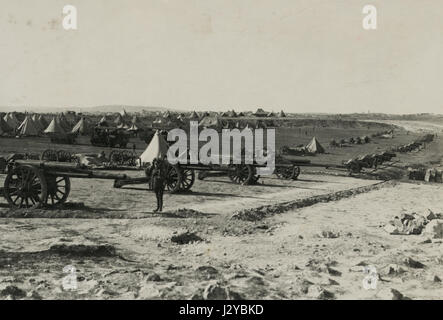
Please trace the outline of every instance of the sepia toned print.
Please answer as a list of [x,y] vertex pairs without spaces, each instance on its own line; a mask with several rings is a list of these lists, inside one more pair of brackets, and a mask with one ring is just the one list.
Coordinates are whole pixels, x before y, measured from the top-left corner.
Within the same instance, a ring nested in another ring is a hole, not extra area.
[[[175,315],[223,316],[265,314],[267,306],[247,300],[429,300],[442,300],[443,256],[443,121],[441,87],[443,81],[442,4],[437,1],[395,0],[388,1],[300,0],[186,0],[80,0],[69,2],[58,0],[3,0],[0,17],[0,299],[183,300]],[[194,305],[191,300],[234,300],[222,305]]]

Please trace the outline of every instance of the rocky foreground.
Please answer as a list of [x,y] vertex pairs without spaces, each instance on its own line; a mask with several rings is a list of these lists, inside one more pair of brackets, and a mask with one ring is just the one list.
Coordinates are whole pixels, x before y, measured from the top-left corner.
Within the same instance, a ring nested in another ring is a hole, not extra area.
[[64,218],[0,219],[0,230],[2,237],[0,256],[0,298],[5,299],[244,299],[441,299],[443,295],[443,249],[440,225],[443,208],[441,197],[443,190],[441,186],[410,183],[387,183],[347,195],[335,197],[328,192],[324,197],[298,202],[274,202],[250,210],[244,205],[221,214],[209,214],[210,210],[183,209],[137,219],[74,219]]

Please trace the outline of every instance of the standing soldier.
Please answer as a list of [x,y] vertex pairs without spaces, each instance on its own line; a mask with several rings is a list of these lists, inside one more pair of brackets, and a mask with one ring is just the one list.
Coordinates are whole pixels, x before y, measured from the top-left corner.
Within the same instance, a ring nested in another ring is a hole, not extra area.
[[165,180],[166,168],[165,161],[162,159],[154,159],[153,162],[152,178],[151,179],[152,188],[156,195],[157,205],[157,209],[154,210],[154,212],[162,211],[163,203],[163,195],[165,184]]

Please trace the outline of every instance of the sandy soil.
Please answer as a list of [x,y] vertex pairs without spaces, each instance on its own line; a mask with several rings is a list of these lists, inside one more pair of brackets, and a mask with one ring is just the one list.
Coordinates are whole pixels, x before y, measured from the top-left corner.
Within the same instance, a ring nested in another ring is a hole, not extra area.
[[[60,298],[184,298],[201,297],[204,287],[216,280],[244,299],[259,298],[321,298],[325,290],[336,298],[389,298],[389,289],[393,288],[412,298],[442,298],[442,285],[433,281],[434,276],[442,277],[442,247],[439,241],[421,244],[426,239],[421,236],[394,236],[388,234],[381,228],[394,216],[404,212],[424,213],[428,208],[436,212],[443,212],[441,201],[443,189],[436,185],[399,184],[385,186],[379,189],[335,202],[321,203],[254,222],[233,220],[230,215],[237,210],[267,204],[277,205],[289,199],[301,198],[371,185],[378,182],[344,177],[328,176],[326,182],[318,176],[307,176],[311,181],[306,189],[296,182],[297,187],[257,196],[241,197],[226,196],[225,200],[210,198],[188,205],[175,199],[164,215],[154,215],[141,204],[152,206],[152,194],[144,192],[143,201],[124,213],[128,218],[74,219],[33,218],[0,220],[2,239],[0,246],[0,290],[13,285],[23,290],[29,297]],[[365,290],[362,286],[364,275],[361,267],[363,263],[374,266],[383,278],[376,290]],[[77,268],[78,289],[74,291],[63,291],[63,268],[68,264]],[[203,241],[180,245],[171,242],[171,237],[186,231],[192,232],[201,237]],[[89,203],[92,207],[118,205],[120,201],[126,201],[124,192],[117,192],[104,203],[101,196],[95,196],[101,201]],[[405,257],[412,257],[426,265],[424,269],[413,269],[401,264]],[[187,206],[199,211],[187,216],[174,213],[174,208]],[[406,271],[397,276],[388,275],[390,264],[399,266]],[[110,256],[102,255],[96,246],[106,245],[116,250]],[[59,252],[53,245],[65,245],[67,250]],[[323,232],[334,234],[338,238],[324,238]],[[256,191],[265,193],[267,186],[257,186]],[[78,243],[85,246],[81,252],[74,251]],[[222,182],[200,182],[201,187]],[[106,215],[106,212],[90,212],[91,215]],[[41,211],[50,217],[53,212]],[[192,199],[195,195],[181,195]]]
[[[219,177],[197,182],[190,193],[165,196],[165,213],[153,214],[154,195],[141,186],[112,190],[112,181],[72,179],[72,196],[65,207],[51,210],[10,210],[4,200],[0,198],[0,299],[180,299],[201,299],[205,297],[245,299],[391,299],[400,296],[416,299],[443,299],[442,277],[443,252],[442,239],[430,239],[424,235],[390,235],[382,228],[388,221],[402,213],[426,214],[428,209],[443,214],[442,184],[390,182],[360,179],[346,176],[302,173],[299,181],[283,181],[272,177],[263,179],[263,184],[252,186],[233,185],[225,178]],[[264,206],[276,209],[267,217],[249,221],[233,218],[238,211]],[[76,290],[65,290],[67,275],[62,269],[69,265],[75,266],[77,283]],[[365,267],[375,268],[377,281],[375,289],[364,289]],[[183,244],[176,241],[185,233],[196,240]],[[304,200],[308,201],[304,208],[289,205]],[[410,263],[409,258],[424,264],[418,268]],[[216,285],[220,290],[209,290]],[[425,152],[435,149],[428,147]]]

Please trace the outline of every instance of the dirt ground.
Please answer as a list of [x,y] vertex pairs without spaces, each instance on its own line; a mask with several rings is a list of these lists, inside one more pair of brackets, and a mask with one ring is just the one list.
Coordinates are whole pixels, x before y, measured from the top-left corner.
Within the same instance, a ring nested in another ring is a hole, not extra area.
[[[0,198],[0,299],[185,299],[220,298],[245,299],[390,299],[394,298],[429,299],[443,299],[443,271],[443,248],[441,239],[431,239],[426,235],[390,235],[383,228],[388,221],[402,213],[443,213],[443,185],[392,181],[387,182],[349,177],[344,173],[320,174],[302,170],[299,181],[285,181],[272,177],[261,179],[262,183],[254,186],[234,185],[222,176],[196,182],[189,194],[165,195],[165,213],[153,214],[155,196],[141,185],[112,190],[112,181],[73,179],[70,199],[63,208],[48,210],[11,210]],[[425,149],[413,155],[413,161],[441,161],[441,137]],[[269,208],[270,215],[252,220],[237,219],[239,211]],[[75,268],[76,287],[70,290],[65,286],[70,274],[63,271],[67,265]],[[369,277],[365,270],[376,270],[376,287],[366,290],[362,282]],[[411,158],[403,154],[400,160]],[[414,133],[404,135],[412,138]]]

